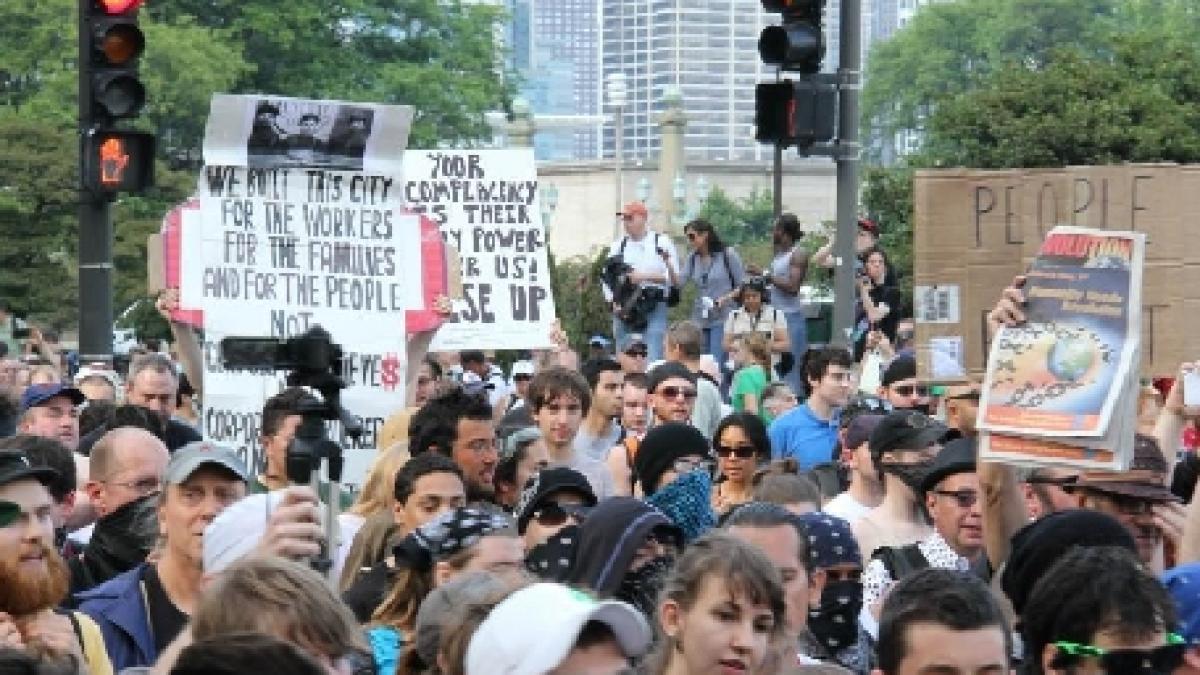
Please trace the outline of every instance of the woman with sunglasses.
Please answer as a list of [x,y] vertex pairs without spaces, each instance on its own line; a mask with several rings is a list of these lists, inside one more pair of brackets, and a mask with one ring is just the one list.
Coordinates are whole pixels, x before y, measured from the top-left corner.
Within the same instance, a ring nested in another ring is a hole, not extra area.
[[714,436],[714,450],[718,460],[718,472],[717,487],[713,495],[713,506],[718,513],[723,514],[743,503],[753,501],[754,481],[755,474],[761,465],[770,459],[770,444],[765,425],[758,416],[747,412],[738,412],[725,417],[720,423]]
[[725,321],[732,308],[739,288],[745,277],[745,268],[737,252],[722,241],[710,222],[703,219],[694,219],[683,228],[691,251],[684,265],[682,277],[682,284],[696,284],[697,294],[691,317],[702,329],[704,340],[701,351],[713,355],[719,364],[725,360],[723,337]]

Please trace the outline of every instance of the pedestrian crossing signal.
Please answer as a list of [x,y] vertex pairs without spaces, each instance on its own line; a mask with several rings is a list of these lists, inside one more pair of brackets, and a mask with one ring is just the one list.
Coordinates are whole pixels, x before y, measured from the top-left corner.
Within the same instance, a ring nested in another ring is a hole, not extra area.
[[83,171],[84,187],[96,193],[111,194],[120,192],[133,193],[142,192],[153,185],[155,140],[153,135],[139,132],[127,131],[99,131],[91,134],[85,139]]

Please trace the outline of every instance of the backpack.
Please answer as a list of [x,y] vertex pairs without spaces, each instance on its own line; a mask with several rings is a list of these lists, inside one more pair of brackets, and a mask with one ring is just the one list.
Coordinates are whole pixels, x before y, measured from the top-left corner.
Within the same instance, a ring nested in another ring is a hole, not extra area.
[[891,579],[898,581],[910,575],[915,572],[930,566],[928,561],[919,549],[916,543],[898,547],[881,547],[875,550],[871,557],[880,560],[884,565]]

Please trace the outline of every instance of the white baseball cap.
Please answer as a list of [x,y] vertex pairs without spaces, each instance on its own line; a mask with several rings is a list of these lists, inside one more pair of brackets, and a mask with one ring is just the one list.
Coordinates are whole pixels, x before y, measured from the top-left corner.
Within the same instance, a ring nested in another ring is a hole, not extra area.
[[613,600],[599,601],[584,592],[556,583],[538,583],[517,591],[496,606],[479,627],[470,641],[466,657],[466,675],[543,675],[559,666],[575,646],[582,630],[589,621],[600,621],[611,629],[623,654],[630,659],[641,657],[650,646],[652,635],[649,625],[640,612],[624,602]]

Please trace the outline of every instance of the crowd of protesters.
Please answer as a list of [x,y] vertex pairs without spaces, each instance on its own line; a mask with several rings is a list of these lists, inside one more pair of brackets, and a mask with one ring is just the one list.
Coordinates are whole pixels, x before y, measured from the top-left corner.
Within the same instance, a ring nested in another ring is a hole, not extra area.
[[[505,371],[490,352],[425,353],[429,335],[409,336],[409,406],[386,420],[373,467],[355,494],[289,482],[287,451],[313,392],[289,387],[263,403],[259,426],[261,460],[253,463],[199,435],[203,393],[196,335],[173,322],[175,354],[139,349],[124,368],[74,363],[48,334],[0,337],[0,673],[282,673],[528,675],[879,673],[890,675],[1041,673],[1200,673],[1200,516],[1189,505],[1199,469],[1186,440],[1195,437],[1194,415],[1171,380],[1139,392],[1144,409],[1129,471],[1116,473],[979,463],[976,439],[977,382],[938,387],[920,379],[912,348],[912,326],[872,221],[859,222],[857,316],[851,348],[808,345],[804,285],[810,269],[833,265],[829,245],[808,254],[795,216],[776,220],[773,261],[763,270],[748,264],[702,219],[687,224],[690,252],[681,258],[667,236],[647,228],[645,207],[631,203],[620,214],[627,231],[610,249],[618,270],[604,281],[614,309],[613,335],[595,335],[581,356],[556,332],[552,349],[521,354]],[[1001,292],[988,321],[992,330],[1023,321],[1020,280]],[[669,323],[667,309],[681,285],[698,289],[691,319]],[[340,505],[336,524],[322,521],[330,500]],[[174,297],[166,294],[159,307],[168,318]]]

